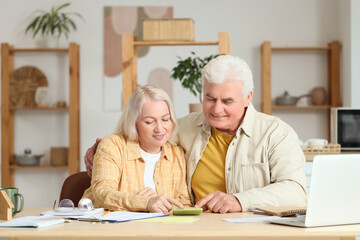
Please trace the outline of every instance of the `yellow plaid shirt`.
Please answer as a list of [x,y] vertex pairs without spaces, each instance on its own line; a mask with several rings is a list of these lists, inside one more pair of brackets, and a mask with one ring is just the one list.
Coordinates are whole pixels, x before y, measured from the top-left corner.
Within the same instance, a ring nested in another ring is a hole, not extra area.
[[[122,136],[116,135],[108,135],[99,144],[94,159],[91,186],[85,192],[83,196],[89,198],[93,201],[95,207],[101,207],[111,210],[147,211],[147,205],[150,197],[136,195],[137,192],[145,188],[144,182],[145,162],[141,156],[139,143],[127,140]],[[184,154],[184,150],[179,146],[173,145],[168,142],[162,147],[161,156],[155,167],[154,174],[154,180],[158,194],[166,194],[176,199],[184,205],[189,206],[191,205],[190,199],[186,182],[186,167]]]

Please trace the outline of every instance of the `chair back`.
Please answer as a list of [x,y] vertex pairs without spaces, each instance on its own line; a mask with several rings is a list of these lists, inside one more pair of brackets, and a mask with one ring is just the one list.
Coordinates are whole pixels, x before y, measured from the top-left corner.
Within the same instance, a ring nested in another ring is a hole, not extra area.
[[91,177],[89,177],[86,171],[82,171],[84,172],[79,172],[74,174],[67,177],[64,182],[62,188],[59,201],[63,199],[68,199],[72,200],[75,206],[77,207],[78,203],[82,196],[85,190],[90,187],[91,183]]

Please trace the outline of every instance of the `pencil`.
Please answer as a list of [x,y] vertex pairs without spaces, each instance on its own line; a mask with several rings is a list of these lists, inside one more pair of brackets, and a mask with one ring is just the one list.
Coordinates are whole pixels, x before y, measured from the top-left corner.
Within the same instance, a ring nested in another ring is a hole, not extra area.
[[110,210],[109,210],[103,214],[103,216],[108,215],[106,214],[110,213]]

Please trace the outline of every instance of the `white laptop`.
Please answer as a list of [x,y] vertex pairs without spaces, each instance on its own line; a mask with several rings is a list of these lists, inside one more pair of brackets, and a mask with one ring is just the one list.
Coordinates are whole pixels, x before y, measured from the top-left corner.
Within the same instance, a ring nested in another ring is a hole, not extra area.
[[342,154],[340,155],[318,155],[314,157],[311,181],[306,216],[295,218],[287,218],[270,221],[271,223],[303,227],[312,227],[360,223],[360,154]]

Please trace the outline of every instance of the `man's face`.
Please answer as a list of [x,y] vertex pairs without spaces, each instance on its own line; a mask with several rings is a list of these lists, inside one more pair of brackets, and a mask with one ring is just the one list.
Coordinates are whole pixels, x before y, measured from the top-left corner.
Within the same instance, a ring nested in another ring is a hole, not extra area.
[[211,126],[216,128],[222,132],[230,135],[235,133],[242,121],[245,112],[245,108],[250,104],[252,97],[252,92],[250,92],[246,99],[243,98],[242,93],[242,81],[227,81],[221,84],[209,83],[205,81],[204,90],[203,113],[207,121]]

